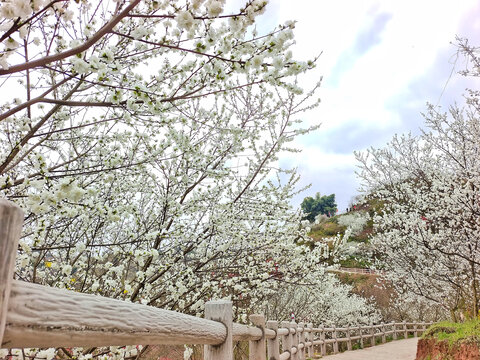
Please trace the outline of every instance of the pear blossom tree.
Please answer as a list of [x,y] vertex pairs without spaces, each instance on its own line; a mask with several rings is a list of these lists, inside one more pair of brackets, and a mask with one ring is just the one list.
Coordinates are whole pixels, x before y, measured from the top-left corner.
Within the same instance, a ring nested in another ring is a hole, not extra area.
[[[479,147],[480,135],[478,97],[478,92],[474,89],[467,94],[464,106],[453,105],[446,114],[431,105],[425,115],[426,128],[419,136],[407,135],[395,136],[384,149],[372,149],[356,155],[360,165],[359,175],[364,185],[365,193],[372,194],[384,203],[383,209],[374,219],[376,230],[372,243],[381,256],[381,263],[399,293],[408,297],[421,296],[432,304],[438,304],[455,319],[461,315],[473,317],[478,316],[479,306],[480,245],[479,200],[480,176]],[[460,40],[459,47],[473,67],[463,74],[478,76],[478,48],[469,46],[465,40]]]
[[334,326],[342,326],[365,325],[379,322],[381,318],[378,310],[363,298],[357,295],[351,293],[351,287],[340,282],[337,276],[324,276],[321,283],[314,280],[307,275],[303,282],[309,281],[310,285],[302,288],[295,285],[284,288],[281,294],[272,297],[267,304],[265,313],[268,318],[283,320],[290,320],[290,314],[293,313],[297,322],[301,321],[307,323],[311,322],[318,325]]
[[[341,294],[330,300],[340,304],[350,304],[348,291],[336,291],[337,283],[324,271],[323,260],[332,254],[326,245],[318,244],[312,249],[301,244],[306,232],[300,225],[300,216],[288,203],[296,190],[297,175],[293,171],[278,169],[276,162],[279,152],[288,150],[290,140],[317,127],[302,128],[297,117],[317,104],[313,88],[306,93],[298,86],[297,77],[314,66],[314,60],[306,62],[295,60],[289,48],[293,43],[293,22],[281,25],[269,33],[259,34],[254,26],[256,17],[266,9],[267,1],[249,0],[234,13],[224,14],[224,0],[163,1],[141,0],[122,1],[8,0],[0,3],[0,87],[2,94],[0,108],[0,193],[21,206],[26,212],[24,234],[20,242],[15,276],[23,280],[201,315],[204,302],[212,298],[231,298],[240,321],[253,310],[261,311],[280,290],[296,285],[299,290],[321,286],[322,291]],[[104,351],[61,350],[15,351],[16,355],[50,359],[54,356],[83,358],[99,357]],[[138,347],[110,349],[117,358],[137,356]],[[369,306],[358,298],[356,308]]]

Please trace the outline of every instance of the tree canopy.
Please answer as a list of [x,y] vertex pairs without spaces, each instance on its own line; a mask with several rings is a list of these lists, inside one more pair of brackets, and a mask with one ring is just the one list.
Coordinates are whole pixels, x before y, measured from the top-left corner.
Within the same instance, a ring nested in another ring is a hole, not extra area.
[[[479,312],[480,239],[478,235],[480,231],[479,217],[480,211],[480,158],[479,154],[480,132],[478,91],[472,88],[466,96],[463,107],[453,106],[446,113],[430,105],[425,116],[425,128],[419,136],[407,135],[395,136],[385,149],[372,149],[356,155],[361,169],[359,175],[364,185],[364,193],[374,193],[383,203],[382,213],[375,216],[374,221],[377,233],[372,240],[375,249],[380,255],[380,263],[387,271],[388,276],[397,287],[398,291],[414,299],[420,296],[429,301],[440,305],[454,316],[460,314],[475,317]],[[470,64],[479,64],[479,49],[470,46],[466,40],[460,40],[459,48]],[[476,65],[462,73],[467,76],[479,77],[479,69]]]
[[[16,0],[0,2],[0,84],[4,95],[0,100],[0,194],[21,206],[27,215],[17,258],[16,277],[22,280],[202,315],[204,302],[212,298],[231,298],[238,320],[256,309],[261,312],[268,302],[283,291],[314,291],[332,296],[323,300],[338,311],[330,311],[331,320],[348,321],[340,307],[352,308],[348,320],[365,322],[372,309],[364,300],[337,289],[338,283],[322,264],[329,247],[319,243],[313,249],[297,244],[306,234],[300,226],[300,215],[289,205],[299,176],[288,169],[278,169],[277,157],[295,137],[318,127],[302,128],[298,115],[316,105],[315,88],[303,91],[296,78],[315,66],[315,59],[300,62],[292,53],[294,21],[282,24],[260,35],[254,27],[256,17],[264,12],[267,1],[249,0],[232,13],[223,13],[224,0],[105,1]],[[71,355],[80,359],[93,355],[80,352]],[[118,357],[133,355],[118,348]]]
[[301,204],[301,208],[305,214],[303,218],[311,222],[313,222],[319,214],[323,214],[329,216],[334,216],[337,210],[337,205],[335,201],[335,194],[321,196],[320,192],[316,192],[315,197],[305,197]]

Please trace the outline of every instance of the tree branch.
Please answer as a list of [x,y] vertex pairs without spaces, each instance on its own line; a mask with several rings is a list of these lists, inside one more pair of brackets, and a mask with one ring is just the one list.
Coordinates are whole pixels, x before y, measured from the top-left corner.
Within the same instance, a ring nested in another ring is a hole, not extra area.
[[40,59],[12,66],[5,70],[0,69],[0,75],[12,74],[18,72],[44,66],[52,62],[58,61],[80,53],[87,50],[102,38],[106,34],[110,32],[123,18],[127,16],[130,11],[141,1],[139,0],[132,0],[130,4],[121,12],[113,18],[89,39],[81,45],[74,48],[55,55],[46,56]]

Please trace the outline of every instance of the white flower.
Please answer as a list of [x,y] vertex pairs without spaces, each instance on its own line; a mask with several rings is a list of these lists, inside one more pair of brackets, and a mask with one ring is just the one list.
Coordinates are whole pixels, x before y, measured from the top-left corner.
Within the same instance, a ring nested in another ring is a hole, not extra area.
[[[59,2],[55,3],[54,2],[53,6],[55,10],[63,14],[66,10],[65,6],[62,2],[58,3]],[[68,7],[68,4],[67,5]]]
[[[6,31],[10,29],[13,25],[15,23],[11,20],[7,20],[9,21],[3,21],[2,25],[1,23],[0,26],[0,31]],[[1,10],[0,12],[0,17],[1,15]]]
[[189,347],[186,345],[184,345],[185,349],[183,357],[184,357],[184,360],[189,360],[191,357],[193,353],[193,349]]
[[89,72],[89,65],[87,62],[80,58],[76,56],[71,57],[71,61],[74,71],[80,74],[84,74]]
[[223,5],[224,5],[222,1],[214,0],[209,0],[206,4],[208,15],[212,17],[216,17],[220,15],[223,11]]
[[67,22],[72,20],[74,15],[74,12],[71,10],[66,10],[62,16],[63,20]]
[[140,282],[144,280],[145,278],[145,273],[142,271],[137,271],[135,276],[136,280]]
[[75,248],[77,252],[82,252],[86,249],[86,245],[83,243],[77,243],[76,247]]
[[131,36],[135,39],[139,39],[147,35],[148,33],[147,29],[143,26],[138,26],[131,32]]
[[231,17],[229,20],[229,24],[230,30],[234,33],[235,33],[241,30],[243,26],[243,22],[242,22],[241,18],[237,18]]
[[0,16],[3,18],[9,19],[13,19],[18,17],[14,5],[10,2],[5,2],[1,4],[0,11]]
[[205,1],[203,0],[192,0],[191,5],[194,10],[198,10],[203,2]]
[[40,10],[43,6],[44,4],[44,0],[33,0],[32,5],[33,5],[33,9],[36,11]]
[[22,40],[26,38],[26,36],[28,33],[28,27],[26,26],[22,26],[19,30],[19,35]]
[[15,40],[13,38],[9,37],[8,39],[4,41],[5,47],[7,49],[17,49],[15,48],[19,47],[19,43]]
[[26,253],[22,253],[17,256],[17,261],[19,261],[20,265],[20,267],[24,268],[29,264],[30,258],[28,254]]
[[105,285],[105,286],[109,287],[114,288],[116,284],[116,281],[112,279],[108,279],[104,281]]
[[83,196],[86,192],[86,191],[76,185],[73,185],[68,194],[68,198],[74,202],[79,202]]
[[48,206],[44,203],[34,203],[30,205],[29,204],[31,212],[38,215],[44,213],[48,210]]
[[100,57],[104,59],[106,59],[111,62],[112,61],[114,60],[114,54],[111,49],[107,49],[109,48],[105,49],[100,53]]
[[[80,45],[81,43],[82,42],[78,39],[74,39],[70,41],[69,46],[70,48],[74,48]],[[94,55],[92,55],[93,58],[93,56],[97,57]]]
[[56,349],[54,348],[50,348],[48,349],[39,351],[36,355],[35,357],[41,359],[51,360],[55,357]]
[[285,27],[287,27],[291,29],[294,29],[295,27],[295,21],[292,21],[290,20],[285,22]]
[[259,55],[255,55],[251,61],[253,67],[255,68],[259,68],[263,63],[263,57]]
[[3,70],[7,70],[9,67],[7,60],[7,57],[3,55],[1,55],[0,58],[0,66]]
[[283,68],[284,64],[283,59],[279,56],[278,56],[273,59],[272,64],[276,70],[279,70]]
[[63,265],[62,269],[62,273],[67,276],[71,274],[72,268],[72,266],[68,264],[64,264],[66,265]]
[[194,24],[195,21],[192,15],[189,11],[183,11],[179,12],[175,19],[179,28],[188,30],[191,29]]
[[30,4],[30,0],[14,0],[13,4],[15,8],[16,17],[21,17],[19,18],[25,19],[31,15],[33,11],[33,10]]
[[88,37],[91,35],[92,29],[91,25],[87,24],[84,29],[83,32],[84,35]]

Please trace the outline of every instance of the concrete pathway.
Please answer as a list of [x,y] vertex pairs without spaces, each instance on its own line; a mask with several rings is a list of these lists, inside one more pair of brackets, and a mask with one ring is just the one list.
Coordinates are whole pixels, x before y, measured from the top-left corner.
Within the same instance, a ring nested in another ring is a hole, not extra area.
[[323,360],[415,360],[417,347],[418,337],[405,340],[398,340],[360,350],[349,351],[339,354],[326,356],[321,358]]

